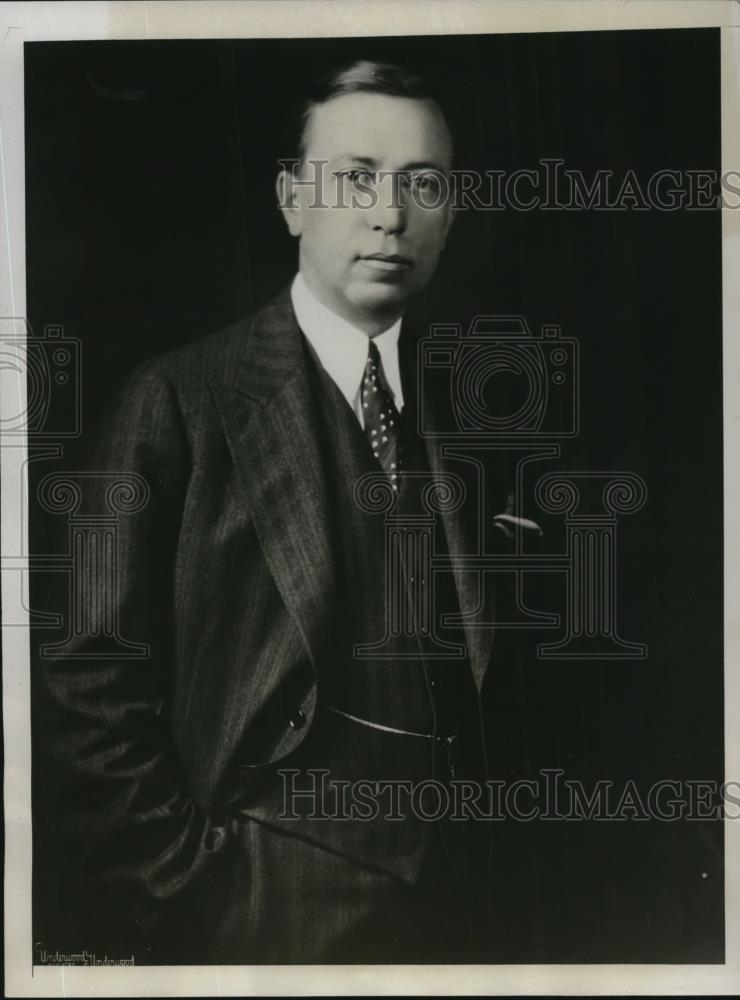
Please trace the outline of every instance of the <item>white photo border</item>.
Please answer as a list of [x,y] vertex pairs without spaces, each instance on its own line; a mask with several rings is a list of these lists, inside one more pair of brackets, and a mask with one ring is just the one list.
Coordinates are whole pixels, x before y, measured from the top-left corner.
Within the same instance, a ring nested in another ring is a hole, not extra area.
[[[740,4],[727,0],[637,0],[628,4],[618,0],[406,0],[401,5],[395,0],[227,0],[223,2],[94,2],[0,3],[0,217],[4,219],[0,241],[0,317],[26,316],[23,43],[42,40],[425,35],[708,27],[721,27],[722,89],[722,170],[740,168]],[[31,893],[31,780],[29,640],[27,627],[3,629],[3,713],[5,756],[5,982],[7,997],[91,996],[386,995],[730,995],[740,993],[740,823],[725,820],[726,958],[725,965],[670,965],[302,966],[202,966],[103,968],[32,966]],[[740,506],[740,212],[723,209],[723,338],[725,543],[725,774],[740,776],[740,570],[740,520],[732,515]],[[28,575],[4,557],[29,552],[20,498],[26,448],[2,442],[2,602],[4,610],[27,607]],[[14,390],[0,399],[2,416],[23,411],[27,386],[20,376]]]

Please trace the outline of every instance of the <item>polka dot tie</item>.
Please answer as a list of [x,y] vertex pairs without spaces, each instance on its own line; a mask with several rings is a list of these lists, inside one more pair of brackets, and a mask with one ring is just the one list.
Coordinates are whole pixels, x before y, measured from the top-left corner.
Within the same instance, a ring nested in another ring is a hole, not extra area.
[[361,388],[361,394],[365,431],[370,443],[375,457],[389,477],[394,490],[398,489],[401,461],[400,417],[392,396],[386,388],[381,377],[382,369],[380,355],[376,344],[370,338],[367,360]]

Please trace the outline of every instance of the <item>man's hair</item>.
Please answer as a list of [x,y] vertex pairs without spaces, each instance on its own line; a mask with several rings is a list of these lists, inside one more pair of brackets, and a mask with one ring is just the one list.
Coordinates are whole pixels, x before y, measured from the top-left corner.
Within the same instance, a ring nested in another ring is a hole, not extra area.
[[357,60],[332,71],[318,80],[304,105],[299,121],[297,151],[302,162],[305,156],[307,137],[313,110],[338,97],[358,93],[367,93],[421,100],[432,100],[437,104],[451,134],[449,123],[437,95],[432,90],[420,77],[395,64],[363,60]]

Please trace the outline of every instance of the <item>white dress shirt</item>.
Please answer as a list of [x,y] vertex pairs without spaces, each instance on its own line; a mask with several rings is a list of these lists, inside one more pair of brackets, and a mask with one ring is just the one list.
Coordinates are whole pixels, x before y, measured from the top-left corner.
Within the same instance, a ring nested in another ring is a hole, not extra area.
[[[344,396],[363,427],[364,423],[361,401],[361,387],[368,355],[368,335],[334,313],[316,299],[299,272],[291,285],[291,299],[299,326],[316,353],[322,365]],[[392,395],[397,409],[401,412],[403,405],[398,349],[401,319],[398,319],[391,327],[373,338],[381,357],[385,385]]]

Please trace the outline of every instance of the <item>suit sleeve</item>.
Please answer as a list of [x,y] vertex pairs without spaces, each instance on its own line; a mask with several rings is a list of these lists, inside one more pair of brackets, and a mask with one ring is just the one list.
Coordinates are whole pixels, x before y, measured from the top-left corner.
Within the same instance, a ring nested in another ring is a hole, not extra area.
[[[116,943],[146,950],[153,957],[169,938],[183,949],[207,918],[207,902],[217,897],[219,879],[228,879],[230,836],[227,819],[205,816],[191,797],[172,741],[168,715],[175,670],[173,596],[177,541],[191,461],[190,447],[174,390],[162,374],[144,368],[128,381],[110,412],[93,457],[81,479],[82,511],[94,520],[106,512],[110,483],[136,475],[148,485],[149,499],[139,511],[118,514],[115,572],[71,575],[65,584],[117,625],[109,651],[101,655],[101,635],[79,634],[59,656],[48,652],[38,657],[35,727],[38,731],[42,815],[53,828],[57,854],[55,864],[76,866],[82,882],[79,904],[84,910],[78,947],[87,947],[90,933],[106,944],[103,928],[112,918]],[[145,657],[130,657],[118,640],[149,647]],[[62,604],[71,609],[71,589]]]

